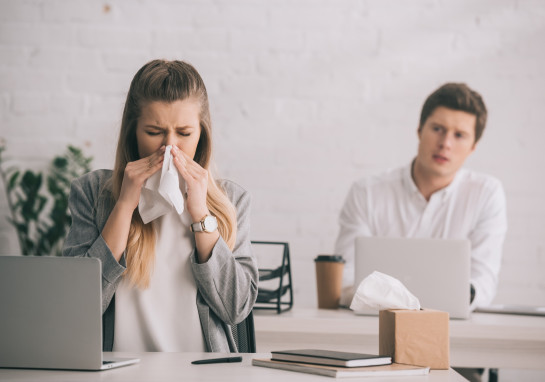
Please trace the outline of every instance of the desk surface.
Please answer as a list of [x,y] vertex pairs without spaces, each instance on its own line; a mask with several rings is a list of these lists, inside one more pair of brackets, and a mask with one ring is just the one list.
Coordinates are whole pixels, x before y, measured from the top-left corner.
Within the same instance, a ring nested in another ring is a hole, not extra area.
[[[545,369],[545,317],[481,313],[473,313],[469,320],[450,320],[450,355],[451,365],[455,367],[487,367]],[[352,311],[344,309],[335,310],[301,309],[294,309],[279,315],[264,311],[254,311],[257,345],[258,352],[266,352],[288,348],[318,347],[338,350],[378,353],[378,317],[354,315]]]
[[[226,354],[213,353],[112,353],[118,357],[137,357],[141,359],[139,364],[103,371],[68,371],[60,370],[0,369],[0,381],[38,381],[63,382],[98,381],[113,382],[122,381],[141,382],[160,381],[164,382],[173,381],[177,382],[184,381],[242,381],[277,382],[282,380],[297,381],[333,381],[337,379],[313,375],[253,366],[251,364],[251,358],[268,358],[271,354],[243,354],[243,363],[196,365],[190,365],[191,361],[199,359],[227,356]],[[432,370],[428,376],[402,377],[404,381],[451,382],[464,381],[463,377],[451,370]],[[401,380],[400,377],[391,378],[349,378],[350,381],[372,382],[377,381],[391,382]]]

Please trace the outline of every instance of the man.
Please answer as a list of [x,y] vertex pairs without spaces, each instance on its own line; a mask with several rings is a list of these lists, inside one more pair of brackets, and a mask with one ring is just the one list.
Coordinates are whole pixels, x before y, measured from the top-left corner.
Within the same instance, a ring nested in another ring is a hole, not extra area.
[[487,111],[481,96],[464,84],[447,83],[431,94],[424,103],[417,132],[419,140],[418,153],[408,166],[355,182],[349,192],[340,215],[340,230],[335,247],[335,253],[342,254],[346,259],[342,304],[349,305],[354,281],[354,239],[359,236],[470,239],[471,244],[471,286],[469,296],[472,309],[490,304],[495,294],[501,262],[502,247],[507,227],[505,196],[500,182],[493,177],[463,169],[464,162],[475,149],[485,127],[487,116]]

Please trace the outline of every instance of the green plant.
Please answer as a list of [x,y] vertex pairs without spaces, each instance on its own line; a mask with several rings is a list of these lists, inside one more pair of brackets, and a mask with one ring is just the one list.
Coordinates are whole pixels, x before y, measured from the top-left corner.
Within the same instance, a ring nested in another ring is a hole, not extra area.
[[[73,146],[69,145],[63,155],[55,157],[50,163],[47,174],[30,170],[22,171],[13,167],[4,170],[4,159],[2,154],[5,150],[5,145],[0,143],[0,175],[5,188],[10,213],[9,222],[15,227],[21,249],[23,255],[34,255],[38,256],[51,255],[60,255],[67,231],[71,224],[71,218],[68,206],[68,197],[72,180],[90,171],[91,157],[84,156],[82,150]],[[42,184],[45,176],[46,184]]]

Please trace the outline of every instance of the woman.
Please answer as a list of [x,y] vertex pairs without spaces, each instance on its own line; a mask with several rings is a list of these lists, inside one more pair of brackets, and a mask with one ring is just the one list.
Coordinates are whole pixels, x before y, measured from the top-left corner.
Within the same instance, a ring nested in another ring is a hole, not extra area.
[[[63,256],[96,257],[102,261],[103,346],[105,351],[197,351],[228,352],[237,350],[229,326],[241,322],[250,312],[256,299],[258,274],[256,262],[251,251],[249,232],[249,216],[250,196],[241,187],[230,181],[215,182],[211,174],[211,125],[207,93],[202,78],[192,66],[182,61],[154,60],[143,66],[133,78],[126,100],[118,143],[114,170],[97,170],[73,181],[69,202],[72,218],[72,225],[63,250]],[[174,209],[147,224],[143,222],[138,207],[142,189],[147,179],[161,170],[166,148],[171,149],[172,161],[181,179],[185,208],[181,215]]]

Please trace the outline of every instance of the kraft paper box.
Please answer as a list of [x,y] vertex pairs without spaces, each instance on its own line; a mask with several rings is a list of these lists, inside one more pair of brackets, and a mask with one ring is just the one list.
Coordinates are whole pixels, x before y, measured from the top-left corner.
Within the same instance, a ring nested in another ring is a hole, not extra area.
[[432,310],[395,310],[380,310],[379,315],[379,354],[391,356],[393,362],[421,366],[427,366],[433,369],[446,369],[450,368],[449,359],[449,316],[447,312]]

